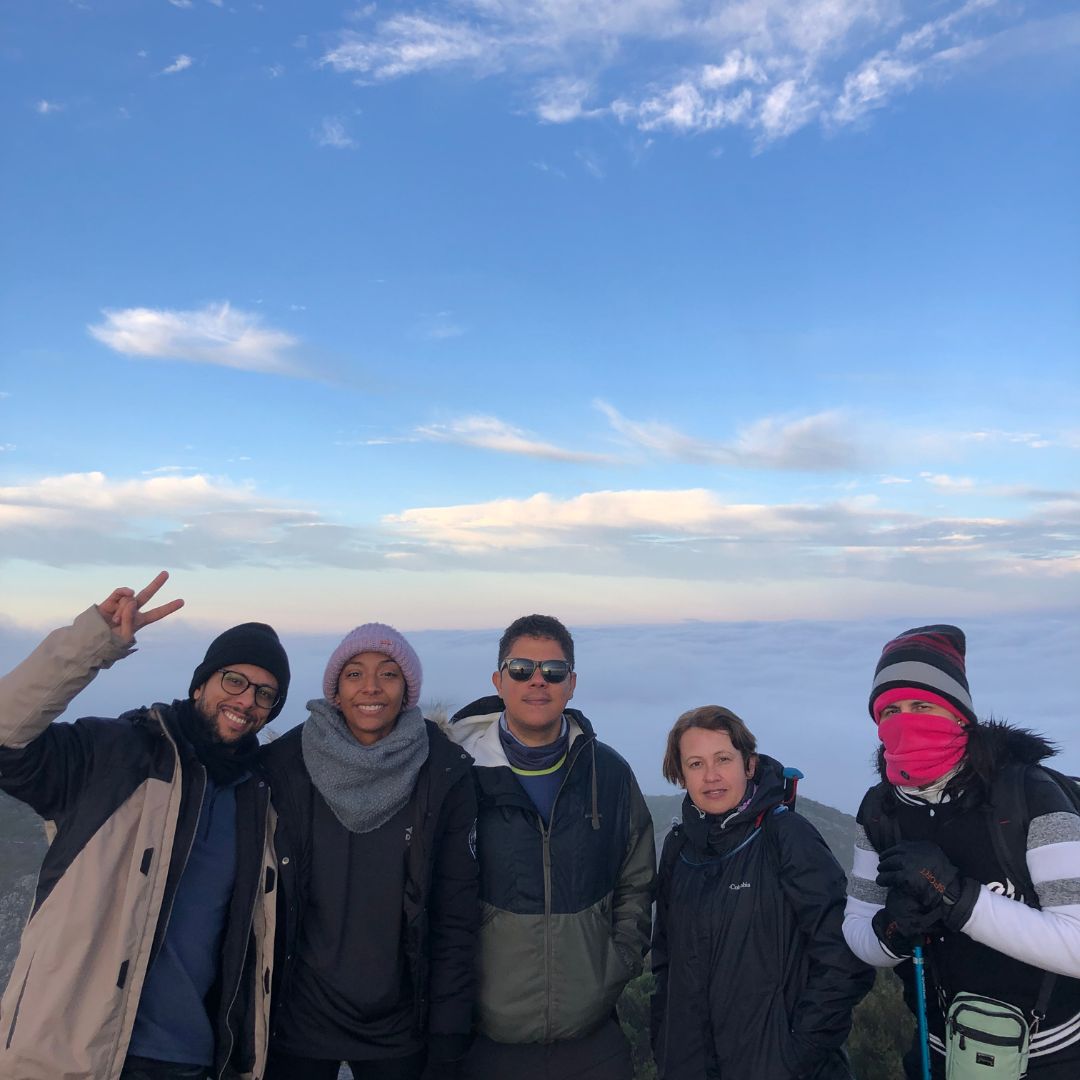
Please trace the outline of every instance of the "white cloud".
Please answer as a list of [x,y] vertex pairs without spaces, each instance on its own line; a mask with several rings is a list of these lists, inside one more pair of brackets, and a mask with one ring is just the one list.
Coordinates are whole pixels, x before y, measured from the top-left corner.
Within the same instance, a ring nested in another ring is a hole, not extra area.
[[[810,123],[849,124],[918,84],[931,69],[942,75],[979,50],[977,18],[998,6],[997,0],[968,0],[938,18],[913,26],[903,18],[898,0],[592,0],[588,5],[561,0],[437,0],[432,4],[379,17],[379,10],[369,11],[371,27],[343,30],[321,61],[334,70],[366,80],[386,80],[458,68],[477,78],[507,74],[542,123],[566,123],[609,114],[642,130],[694,134],[738,125],[754,133],[759,146],[786,137]],[[648,83],[628,81],[625,56],[652,48],[656,55],[634,69],[651,73]],[[1016,10],[1001,8],[1001,21],[1022,19]]]
[[179,54],[173,62],[162,70],[161,74],[172,74],[181,72],[191,67],[193,63],[192,58],[185,54]]
[[954,493],[971,493],[976,486],[974,479],[967,477],[955,477],[948,474],[923,472],[919,475],[929,484],[940,491]]
[[792,420],[764,418],[740,429],[734,440],[724,443],[689,436],[662,422],[629,420],[610,404],[598,400],[594,404],[607,418],[613,428],[637,446],[661,456],[694,463],[759,468],[817,471],[855,468],[862,463],[863,451],[850,435],[850,426],[838,412],[826,412]]
[[604,455],[566,449],[536,439],[520,429],[493,417],[475,416],[460,419],[447,424],[432,424],[416,428],[416,436],[425,440],[451,443],[501,453],[520,455],[554,461],[595,463],[610,462],[611,458]]
[[323,119],[319,130],[312,135],[319,146],[341,149],[350,149],[355,147],[355,142],[348,134],[343,121],[337,117],[328,117]]
[[35,111],[41,115],[49,115],[54,113],[63,111],[67,107],[63,104],[58,102],[53,102],[45,99],[41,99],[35,103]]
[[263,326],[259,316],[233,308],[227,303],[210,304],[198,310],[135,308],[103,311],[104,322],[87,327],[92,336],[115,351],[130,356],[204,363],[251,371],[297,375],[304,373],[289,357],[298,344],[298,340],[287,332]]
[[344,31],[337,46],[326,53],[321,62],[340,72],[364,75],[383,80],[469,62],[484,70],[491,70],[498,62],[503,46],[497,39],[478,32],[464,22],[440,21],[422,14],[393,16],[379,24],[373,37],[350,31]]
[[585,109],[585,102],[593,91],[593,87],[587,79],[570,76],[559,76],[541,83],[537,90],[534,108],[539,119],[547,123],[565,123],[585,117],[599,114],[597,110]]
[[9,443],[0,443],[0,452],[10,452],[16,450],[16,445]]
[[[872,110],[882,107],[899,94],[909,92],[933,70],[941,71],[949,65],[966,59],[979,50],[979,40],[956,38],[954,31],[965,21],[997,5],[998,0],[968,0],[958,8],[937,19],[929,21],[902,35],[895,47],[880,51],[865,61],[845,78],[842,90],[831,112],[831,120],[839,124],[847,124],[859,120]],[[953,44],[939,50],[934,49],[944,36]]]
[[169,3],[173,6],[182,9],[189,9],[193,7],[193,0],[169,0]]
[[359,545],[355,531],[332,524],[308,508],[260,495],[253,486],[199,474],[184,476],[167,473],[134,479],[113,479],[98,471],[49,477],[29,483],[0,487],[0,559],[19,559],[56,566],[150,564],[213,567],[315,563],[333,566],[370,565],[378,561],[367,545]]

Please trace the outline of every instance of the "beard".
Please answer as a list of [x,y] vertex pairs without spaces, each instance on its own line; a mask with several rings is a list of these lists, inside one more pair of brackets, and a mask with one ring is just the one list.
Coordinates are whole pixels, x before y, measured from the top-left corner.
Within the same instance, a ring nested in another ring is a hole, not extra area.
[[224,703],[219,703],[212,713],[202,700],[194,700],[193,718],[201,740],[209,744],[229,750],[235,750],[256,728],[249,729],[232,739],[227,739],[222,736],[218,722],[218,711],[222,708]]

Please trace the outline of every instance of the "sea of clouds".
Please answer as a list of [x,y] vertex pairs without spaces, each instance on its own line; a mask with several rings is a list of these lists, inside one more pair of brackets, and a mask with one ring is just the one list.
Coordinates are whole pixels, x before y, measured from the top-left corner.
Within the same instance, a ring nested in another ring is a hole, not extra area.
[[[645,793],[671,792],[659,771],[666,733],[679,712],[706,703],[726,705],[745,719],[758,738],[760,749],[805,772],[804,794],[850,813],[873,778],[870,761],[877,741],[867,710],[868,687],[882,643],[914,622],[902,619],[847,621],[713,622],[574,628],[579,683],[573,704],[591,718],[600,737],[628,758]],[[1080,737],[1075,680],[1080,654],[1080,614],[1014,614],[965,620],[969,646],[968,675],[977,711],[1039,730],[1062,746],[1061,768],[1080,773]],[[114,715],[129,707],[186,695],[188,681],[212,634],[186,626],[163,624],[143,630],[137,654],[100,675],[70,710],[70,715]],[[424,665],[423,704],[452,711],[490,692],[499,630],[409,632]],[[320,694],[322,667],[342,635],[285,635],[294,675],[289,700],[273,727],[283,731],[304,718],[306,700]],[[22,628],[0,625],[0,670],[9,670],[35,645],[36,637]]]

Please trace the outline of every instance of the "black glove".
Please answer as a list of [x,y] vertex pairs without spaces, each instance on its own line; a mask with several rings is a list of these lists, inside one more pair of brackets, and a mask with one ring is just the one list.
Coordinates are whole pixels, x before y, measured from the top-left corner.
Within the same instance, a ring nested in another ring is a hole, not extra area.
[[962,876],[956,866],[952,864],[938,845],[920,841],[904,841],[889,848],[881,854],[876,882],[886,888],[900,890],[919,902],[925,910],[939,909],[939,916],[948,930],[960,931],[968,920],[979,894],[979,885],[976,880]]
[[923,943],[928,934],[941,929],[941,910],[938,904],[929,912],[907,894],[893,888],[889,893],[884,907],[875,914],[872,921],[872,927],[880,942],[892,955],[903,958],[913,955],[914,947]]
[[926,911],[944,903],[952,890],[952,902],[960,896],[960,873],[936,844],[918,841],[903,841],[889,848],[881,854],[878,867],[877,884],[886,888],[900,890],[919,902]]

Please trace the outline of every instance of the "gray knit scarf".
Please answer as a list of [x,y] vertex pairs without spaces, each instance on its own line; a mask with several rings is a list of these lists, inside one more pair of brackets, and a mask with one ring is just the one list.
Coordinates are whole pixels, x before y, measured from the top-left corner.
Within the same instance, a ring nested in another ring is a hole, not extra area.
[[340,711],[324,699],[314,699],[307,703],[310,715],[302,730],[302,754],[313,783],[340,822],[352,833],[366,833],[378,828],[406,805],[415,787],[420,768],[428,757],[429,747],[425,723],[419,707],[414,706],[401,712],[391,733],[371,746],[362,746],[351,733]]

